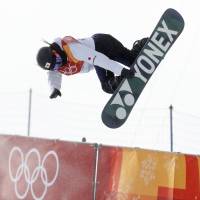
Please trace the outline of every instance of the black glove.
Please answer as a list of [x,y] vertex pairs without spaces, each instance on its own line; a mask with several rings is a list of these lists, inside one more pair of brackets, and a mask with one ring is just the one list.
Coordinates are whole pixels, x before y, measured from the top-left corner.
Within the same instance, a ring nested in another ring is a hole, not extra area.
[[135,71],[134,71],[130,69],[131,70],[124,68],[123,68],[121,72],[121,77],[126,78],[130,78],[134,77],[135,73]]
[[51,100],[52,98],[56,98],[57,96],[61,96],[61,92],[57,89],[55,88],[51,94],[50,96]]

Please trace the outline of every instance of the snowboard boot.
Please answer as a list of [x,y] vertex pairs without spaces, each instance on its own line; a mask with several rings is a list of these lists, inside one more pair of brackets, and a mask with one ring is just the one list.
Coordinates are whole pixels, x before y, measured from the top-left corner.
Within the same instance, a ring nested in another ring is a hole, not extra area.
[[114,92],[112,88],[108,83],[109,82],[101,82],[101,86],[103,91],[109,94],[113,94],[113,92]]
[[145,44],[147,42],[148,38],[144,38],[140,40],[137,40],[135,41],[131,50],[131,51],[134,55],[135,59],[137,57]]
[[101,85],[104,92],[111,94],[113,94],[115,90],[116,90],[123,79],[123,77],[119,76],[114,76],[116,77],[112,77],[108,80],[104,82],[101,82]]

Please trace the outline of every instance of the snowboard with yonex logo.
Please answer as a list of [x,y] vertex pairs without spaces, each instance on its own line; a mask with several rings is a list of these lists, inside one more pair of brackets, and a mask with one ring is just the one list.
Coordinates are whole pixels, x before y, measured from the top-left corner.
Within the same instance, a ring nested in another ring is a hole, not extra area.
[[134,68],[135,72],[136,72],[134,77],[129,79],[123,79],[119,86],[114,93],[108,102],[105,106],[102,113],[102,120],[104,124],[110,128],[117,128],[121,126],[127,119],[130,113],[136,102],[150,78],[168,51],[174,43],[181,33],[184,27],[184,21],[182,17],[176,10],[169,8],[164,12],[154,30],[146,43],[138,56],[130,68]]

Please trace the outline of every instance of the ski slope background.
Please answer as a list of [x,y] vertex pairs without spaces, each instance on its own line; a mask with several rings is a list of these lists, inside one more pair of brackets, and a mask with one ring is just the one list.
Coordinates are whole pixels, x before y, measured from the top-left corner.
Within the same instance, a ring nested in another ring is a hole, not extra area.
[[[166,1],[156,0],[147,1],[143,0],[139,1],[130,0],[124,1],[89,0],[81,1],[75,0],[71,1],[61,0],[56,1],[48,0],[41,1],[37,0],[26,1],[22,0],[17,1],[9,0],[2,2],[0,9],[1,35],[0,40],[1,68],[0,83],[0,134],[16,134],[27,135],[28,100],[29,88],[33,89],[31,121],[31,135],[36,137],[57,138],[76,141],[80,141],[85,136],[88,142],[96,142],[106,144],[166,150],[170,150],[169,107],[172,103],[174,110],[173,121],[174,145],[174,150],[184,152],[196,154],[200,154],[200,96],[199,92],[200,80],[199,50],[200,38],[200,15],[198,2],[193,0],[170,0]],[[49,90],[46,72],[37,67],[35,58],[37,51],[43,45],[42,38],[50,42],[55,38],[70,35],[76,38],[88,37],[96,33],[108,33],[119,39],[126,47],[131,48],[134,41],[150,35],[155,25],[162,14],[169,7],[173,8],[182,14],[185,21],[185,29],[156,71],[144,90],[125,125],[118,129],[112,130],[104,126],[101,120],[101,111],[110,96],[101,90],[100,84],[94,71],[89,73],[63,77],[62,90],[62,97],[54,100],[49,100]]]

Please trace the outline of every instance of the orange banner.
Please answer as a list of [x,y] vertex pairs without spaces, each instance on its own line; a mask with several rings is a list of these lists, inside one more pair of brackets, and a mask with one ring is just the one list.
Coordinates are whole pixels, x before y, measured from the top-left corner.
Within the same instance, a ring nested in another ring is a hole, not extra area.
[[39,139],[33,138],[13,136],[0,136],[0,200],[18,200],[16,199],[25,200],[77,200],[79,199],[92,200],[94,195],[94,183],[94,175],[96,164],[96,148],[92,145],[83,143],[65,142],[54,140]]
[[98,184],[97,193],[97,200],[195,200],[200,199],[199,170],[200,157],[175,153],[171,153],[156,151],[152,151],[140,149],[120,148],[102,146],[99,151],[98,179],[97,180]]

